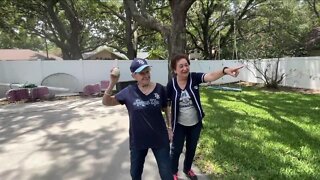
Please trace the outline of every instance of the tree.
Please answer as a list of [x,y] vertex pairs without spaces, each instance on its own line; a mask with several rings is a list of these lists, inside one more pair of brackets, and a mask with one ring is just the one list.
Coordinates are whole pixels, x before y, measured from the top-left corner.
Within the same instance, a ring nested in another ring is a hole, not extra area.
[[316,20],[315,22],[319,24],[320,22],[320,2],[317,0],[304,0],[307,4],[309,8]]
[[45,50],[45,44],[44,40],[34,35],[29,35],[24,32],[14,33],[5,32],[0,30],[0,48],[9,49],[15,48],[22,49],[30,49],[38,51],[41,50]]
[[106,30],[104,31],[106,36],[110,37],[110,40],[108,42],[108,47],[111,47],[124,54],[130,59],[136,58],[137,50],[136,32],[137,28],[132,19],[132,15],[127,6],[119,1],[100,1],[99,4],[103,9],[102,13],[106,14],[110,20],[110,22],[116,22],[114,25],[107,27],[111,29],[108,31]]
[[263,4],[255,14],[255,18],[253,18],[249,21],[242,21],[242,25],[239,28],[237,41],[240,58],[277,58],[285,56],[299,56],[303,55],[303,50],[306,34],[309,30],[310,26],[306,14],[303,14],[300,6],[294,3],[294,0],[288,0],[284,1],[278,0],[270,1]]
[[92,50],[105,43],[106,39],[101,37],[101,32],[96,31],[102,28],[99,27],[106,25],[103,15],[100,14],[98,4],[94,1],[90,1],[90,5],[88,6],[88,1],[78,0],[80,1],[68,0],[45,0],[41,1],[35,0],[27,1],[11,0],[13,1],[5,0],[6,6],[10,6],[14,7],[15,11],[11,11],[8,8],[5,12],[10,16],[14,16],[14,22],[9,27],[11,31],[17,29],[17,28],[26,30],[29,34],[33,34],[56,44],[57,47],[61,48],[63,57],[65,59],[78,59],[82,58],[82,53],[88,51]]
[[[130,59],[136,58],[138,49],[151,52],[165,52],[165,49],[163,49],[163,43],[159,37],[159,33],[145,28],[141,28],[133,18],[128,3],[123,2],[122,4],[118,3],[121,1],[107,1],[105,2],[99,2],[103,8],[103,12],[116,18],[113,20],[118,22],[118,25],[111,26],[113,34],[109,33],[108,36],[112,37],[113,41],[108,42],[108,46],[113,48],[124,54]],[[157,11],[154,15],[158,18],[162,18],[165,16],[164,12],[158,1],[153,1],[149,2],[149,7],[156,7]],[[162,56],[164,54],[158,54]]]
[[[234,0],[230,2],[218,1],[202,0],[204,1],[197,1],[192,8],[192,12],[188,18],[188,34],[191,39],[190,49],[197,49],[201,51],[204,58],[207,59],[219,59],[215,56],[221,55],[225,58],[231,58],[233,52],[234,46],[234,39],[237,32],[240,28],[242,21],[250,21],[258,6],[267,0],[244,0],[236,1]],[[222,55],[220,49],[223,49],[223,53]],[[214,50],[214,53],[211,52]]]
[[213,49],[219,49],[219,40],[215,41],[219,38],[220,32],[222,28],[222,22],[223,18],[227,13],[224,8],[227,3],[215,1],[206,0],[204,1],[197,1],[191,9],[193,13],[189,14],[187,23],[188,25],[188,29],[187,33],[190,40],[187,48],[189,51],[193,51],[196,49],[201,51],[204,59],[216,59],[217,54],[212,52]]
[[[155,13],[151,13],[155,10],[151,7],[147,6],[152,2],[144,0],[136,2],[133,0],[124,0],[124,1],[130,9],[133,18],[140,26],[156,31],[160,33],[164,41],[167,46],[168,52],[168,57],[169,61],[175,54],[180,53],[185,53],[186,47],[186,23],[187,13],[192,4],[196,1],[194,0],[183,0],[185,1],[177,0],[170,0],[169,4],[171,15],[171,22],[161,22],[153,16],[151,16]],[[157,3],[160,5],[164,5],[165,4],[164,0]]]

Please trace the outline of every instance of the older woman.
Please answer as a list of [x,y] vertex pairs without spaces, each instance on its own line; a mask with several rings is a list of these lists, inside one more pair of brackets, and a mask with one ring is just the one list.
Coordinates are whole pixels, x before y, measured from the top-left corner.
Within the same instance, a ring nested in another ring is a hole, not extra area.
[[198,141],[202,126],[202,121],[204,114],[200,101],[199,86],[200,83],[215,81],[216,80],[227,74],[235,77],[239,74],[239,70],[244,66],[233,68],[225,67],[218,71],[207,73],[198,73],[190,72],[190,62],[187,55],[181,54],[177,54],[171,61],[171,68],[175,75],[167,84],[167,91],[168,97],[171,101],[171,111],[173,135],[171,150],[171,161],[172,171],[174,175],[174,180],[178,180],[178,170],[179,158],[185,142],[186,142],[186,152],[184,162],[183,172],[192,180],[197,179],[197,176],[191,168],[195,154]]
[[131,64],[130,69],[132,76],[137,82],[138,84],[130,85],[119,92],[114,96],[111,95],[112,89],[120,77],[112,75],[113,74],[117,75],[119,73],[111,73],[110,77],[111,82],[103,97],[103,104],[107,106],[113,106],[121,104],[125,104],[128,110],[130,123],[129,135],[130,141],[130,155],[131,165],[130,172],[133,180],[141,180],[145,158],[149,148],[151,148],[156,159],[160,175],[162,180],[172,180],[173,176],[171,171],[170,154],[169,155],[170,149],[169,141],[172,137],[172,132],[167,130],[167,126],[170,124],[168,115],[166,116],[167,120],[167,125],[161,113],[162,109],[167,114],[169,114],[167,107],[167,98],[164,87],[157,83],[152,82],[150,72],[151,72],[151,68],[144,59],[134,59]]

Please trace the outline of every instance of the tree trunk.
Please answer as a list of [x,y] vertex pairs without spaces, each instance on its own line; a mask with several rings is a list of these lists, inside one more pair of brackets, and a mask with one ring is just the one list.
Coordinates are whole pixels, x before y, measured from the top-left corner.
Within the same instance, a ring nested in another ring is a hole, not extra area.
[[82,57],[81,49],[80,44],[80,39],[81,31],[83,30],[83,26],[77,16],[77,13],[74,8],[72,3],[70,5],[66,0],[62,0],[59,2],[59,6],[65,11],[66,17],[66,18],[69,22],[69,27],[71,32],[67,32],[68,28],[64,27],[66,26],[60,18],[59,20],[58,12],[55,10],[58,5],[58,1],[46,1],[49,22],[53,25],[54,29],[52,30],[58,32],[54,35],[56,36],[56,41],[64,45],[58,45],[61,49],[63,55],[63,59],[69,59],[67,60],[75,59],[73,60],[81,59]]
[[71,60],[78,60],[83,58],[82,55],[81,50],[79,44],[76,40],[75,38],[75,40],[71,40],[70,45],[70,50],[69,48],[70,53],[71,57],[70,55]]
[[134,43],[133,42],[135,38],[134,37],[134,33],[132,27],[132,23],[133,23],[132,19],[132,15],[128,4],[126,0],[124,0],[124,5],[126,16],[125,20],[126,36],[126,40],[125,38],[127,49],[127,57],[130,59],[134,59],[137,55],[137,53],[136,44]]
[[61,48],[62,54],[62,56],[64,60],[68,60],[71,59],[70,53],[68,52],[69,51],[64,49],[66,48]]
[[187,12],[191,6],[194,1],[185,1],[187,2],[183,3],[182,4],[180,0],[173,0],[170,2],[172,18],[171,27],[170,38],[168,46],[169,54],[169,60],[175,55],[181,53],[185,53],[186,47],[186,22]]
[[71,29],[71,32],[68,37],[67,46],[69,46],[70,53],[71,55],[71,59],[76,59],[74,60],[82,59],[82,55],[81,51],[80,42],[81,31],[83,30],[83,26],[79,19],[78,20],[77,14],[78,14],[74,7],[74,3],[73,5],[72,1],[68,2],[65,0],[61,0],[60,3],[63,10],[65,11],[67,20],[69,21]]
[[[148,28],[154,30],[161,33],[164,40],[167,45],[168,49],[168,68],[169,72],[171,71],[169,67],[170,67],[171,58],[175,55],[179,53],[185,53],[186,47],[186,21],[187,13],[191,6],[196,0],[183,0],[185,1],[177,0],[169,0],[170,3],[172,18],[170,26],[170,30],[166,25],[161,24],[158,20],[151,16],[143,12],[144,14],[139,13],[135,0],[125,0],[128,6],[135,21],[139,23],[140,26]],[[170,78],[172,73],[167,73]]]
[[170,69],[171,59],[177,54],[182,53],[186,53],[186,25],[187,13],[192,4],[196,1],[194,0],[187,0],[183,2],[182,4],[180,0],[172,0],[170,2],[172,18],[170,34],[170,36],[166,36],[163,38],[167,38],[168,54],[168,78],[169,80],[172,76],[171,67]]

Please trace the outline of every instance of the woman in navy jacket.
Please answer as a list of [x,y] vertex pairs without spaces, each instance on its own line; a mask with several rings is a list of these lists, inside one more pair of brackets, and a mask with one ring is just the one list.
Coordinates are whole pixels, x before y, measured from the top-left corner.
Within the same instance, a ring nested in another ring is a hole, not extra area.
[[174,180],[178,179],[178,170],[179,158],[186,140],[186,150],[183,171],[190,179],[197,179],[197,177],[191,168],[195,153],[202,126],[202,121],[204,114],[200,101],[199,86],[201,83],[214,81],[227,74],[235,77],[239,74],[239,70],[244,66],[233,68],[225,67],[218,71],[207,73],[198,73],[190,72],[190,62],[187,55],[181,54],[177,54],[171,61],[171,68],[175,75],[167,84],[167,93],[168,97],[171,101],[171,118],[173,134],[173,137],[171,149],[171,161],[172,171],[174,175]]

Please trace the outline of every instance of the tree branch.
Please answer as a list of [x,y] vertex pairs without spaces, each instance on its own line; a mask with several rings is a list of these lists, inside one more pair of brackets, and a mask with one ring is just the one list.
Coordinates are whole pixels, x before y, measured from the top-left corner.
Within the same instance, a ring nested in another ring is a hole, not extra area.
[[164,25],[159,22],[154,18],[146,14],[147,13],[140,14],[134,1],[132,0],[125,0],[124,3],[128,3],[128,6],[130,10],[135,21],[141,26],[146,27],[152,30],[155,30],[163,34],[164,35],[168,35],[169,31],[170,33],[170,29],[168,26]]

